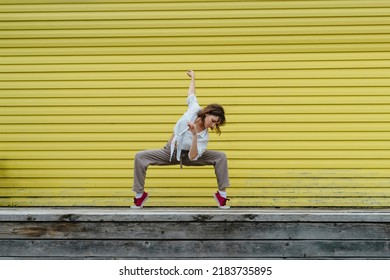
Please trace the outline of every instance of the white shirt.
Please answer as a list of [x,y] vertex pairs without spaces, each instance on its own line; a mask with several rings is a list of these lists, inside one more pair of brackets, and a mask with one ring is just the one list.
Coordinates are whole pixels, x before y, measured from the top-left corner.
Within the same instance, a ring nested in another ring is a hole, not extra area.
[[[181,151],[184,150],[190,150],[192,142],[193,135],[188,126],[188,122],[195,122],[198,116],[197,115],[201,108],[198,103],[197,99],[195,95],[189,95],[187,99],[188,109],[177,122],[174,128],[174,136],[171,143],[171,152],[170,161],[172,158],[176,143],[177,152],[176,157],[178,161],[180,161]],[[197,134],[197,145],[198,153],[197,157],[191,160],[197,160],[204,152],[206,150],[209,138],[208,132],[207,128]]]

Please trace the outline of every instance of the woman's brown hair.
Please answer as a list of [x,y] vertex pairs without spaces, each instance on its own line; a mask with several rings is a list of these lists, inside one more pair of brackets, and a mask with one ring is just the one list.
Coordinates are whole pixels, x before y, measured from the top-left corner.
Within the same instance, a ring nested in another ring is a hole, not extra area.
[[200,117],[203,123],[204,123],[206,116],[206,114],[210,115],[217,116],[219,117],[219,121],[216,124],[213,130],[215,129],[217,134],[220,135],[221,133],[220,126],[224,125],[226,121],[225,114],[224,110],[222,106],[218,104],[210,104],[204,108],[198,113],[198,117]]

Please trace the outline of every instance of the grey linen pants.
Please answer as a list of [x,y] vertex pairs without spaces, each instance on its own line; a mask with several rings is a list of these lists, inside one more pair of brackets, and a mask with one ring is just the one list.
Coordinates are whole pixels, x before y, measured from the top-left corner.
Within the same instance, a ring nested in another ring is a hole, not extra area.
[[[181,163],[176,158],[176,149],[170,162],[170,146],[168,142],[163,149],[151,150],[146,150],[136,153],[134,161],[134,180],[133,191],[137,193],[142,193],[144,189],[146,174],[147,169],[149,165],[157,165],[161,166],[168,165],[177,165]],[[198,160],[192,162],[188,157],[188,151],[183,150],[181,154],[182,160],[182,164],[186,166],[198,166],[213,165],[217,179],[218,189],[223,190],[230,185],[228,171],[227,158],[225,153],[217,151],[206,150]]]

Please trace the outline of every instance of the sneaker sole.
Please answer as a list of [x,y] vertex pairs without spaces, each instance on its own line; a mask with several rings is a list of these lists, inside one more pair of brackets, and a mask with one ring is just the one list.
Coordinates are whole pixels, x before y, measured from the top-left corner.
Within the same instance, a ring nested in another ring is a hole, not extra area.
[[214,198],[217,203],[219,209],[230,209],[230,206],[224,205],[226,206],[223,206],[219,205],[219,202],[215,194],[213,196]]
[[145,204],[149,197],[149,196],[148,194],[140,206],[133,205],[129,208],[134,209],[139,209],[143,208],[144,204]]

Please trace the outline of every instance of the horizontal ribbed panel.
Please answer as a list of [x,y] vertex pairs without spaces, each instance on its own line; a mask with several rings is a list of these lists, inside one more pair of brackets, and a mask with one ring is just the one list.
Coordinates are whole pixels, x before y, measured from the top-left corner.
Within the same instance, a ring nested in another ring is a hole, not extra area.
[[[202,106],[216,102],[225,106],[228,121],[221,136],[211,135],[210,149],[223,150],[227,153],[232,186],[228,191],[232,206],[294,207],[390,207],[390,2],[386,0],[256,1],[142,1],[120,0],[113,2],[101,0],[72,1],[32,0],[1,0],[0,8],[0,206],[129,206],[132,198],[133,159],[137,150],[161,148],[169,138],[175,122],[186,108],[185,99],[189,82],[184,70],[195,69],[197,74],[197,95]],[[214,170],[209,167],[187,167],[149,167],[146,186],[151,195],[149,206],[214,206],[212,194],[216,188]]]

